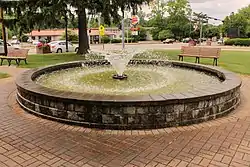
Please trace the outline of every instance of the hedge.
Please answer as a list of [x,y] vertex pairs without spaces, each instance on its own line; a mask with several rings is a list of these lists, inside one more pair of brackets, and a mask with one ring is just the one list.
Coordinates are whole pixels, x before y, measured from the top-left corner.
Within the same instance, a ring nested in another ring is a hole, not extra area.
[[110,42],[112,40],[107,36],[103,36],[101,39],[102,43],[106,43],[105,44]]
[[[106,43],[104,44],[108,43],[121,43],[122,41],[122,39],[118,38],[110,39],[109,37],[105,36],[104,36],[101,38],[102,42]],[[134,43],[138,42],[138,39],[136,38],[128,38],[128,42],[130,43]],[[71,41],[72,44],[79,44],[79,42],[77,41]],[[125,43],[127,43],[127,37],[125,40]]]
[[115,39],[111,39],[111,43],[121,43],[122,41],[122,40],[118,38],[113,38]]
[[228,39],[223,43],[226,45],[228,45],[233,46],[231,45],[238,46],[250,46],[250,38],[236,38],[232,39]]

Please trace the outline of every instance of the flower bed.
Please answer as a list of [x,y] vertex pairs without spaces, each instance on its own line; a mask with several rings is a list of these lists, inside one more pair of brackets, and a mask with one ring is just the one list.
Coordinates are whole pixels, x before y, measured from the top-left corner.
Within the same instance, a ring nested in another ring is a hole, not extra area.
[[38,54],[42,54],[51,53],[51,50],[49,45],[45,43],[45,44],[41,42],[37,44],[36,49],[36,53]]

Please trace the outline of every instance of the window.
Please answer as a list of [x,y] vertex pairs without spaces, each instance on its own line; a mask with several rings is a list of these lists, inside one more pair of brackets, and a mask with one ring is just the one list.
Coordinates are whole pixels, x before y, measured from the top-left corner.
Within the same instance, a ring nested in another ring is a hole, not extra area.
[[59,45],[66,45],[66,42],[60,42]]

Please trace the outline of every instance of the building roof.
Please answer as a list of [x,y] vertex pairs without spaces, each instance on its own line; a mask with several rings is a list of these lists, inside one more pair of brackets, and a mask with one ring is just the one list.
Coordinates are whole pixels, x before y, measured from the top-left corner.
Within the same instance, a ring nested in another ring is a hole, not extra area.
[[[30,33],[28,34],[31,36],[42,36],[40,37],[45,36],[62,36],[64,34],[65,30],[66,29],[46,29],[48,30],[43,30],[37,31],[39,30],[34,30]],[[99,35],[99,29],[97,28],[92,28],[90,34],[91,36],[98,35]],[[113,31],[109,29],[105,31],[105,35],[116,35],[117,33],[116,31],[116,33]],[[72,31],[77,34],[78,34],[78,29],[68,29],[68,31]]]

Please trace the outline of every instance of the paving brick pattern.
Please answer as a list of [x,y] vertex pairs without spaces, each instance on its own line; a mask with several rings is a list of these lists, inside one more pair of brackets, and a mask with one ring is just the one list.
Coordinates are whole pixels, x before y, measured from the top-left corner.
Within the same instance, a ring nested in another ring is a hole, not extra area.
[[143,166],[152,167],[163,167],[167,166],[172,167],[229,167],[250,167],[250,77],[243,76],[242,97],[242,102],[237,111],[226,117],[200,124],[183,127],[138,131],[126,131],[89,129],[76,126],[66,125],[37,117],[22,110],[15,102],[15,90],[14,77],[22,70],[15,68],[0,67],[0,71],[6,71],[13,75],[13,78],[1,79],[0,82],[0,167],[33,167],[37,166],[44,167],[114,167],[139,167]]

